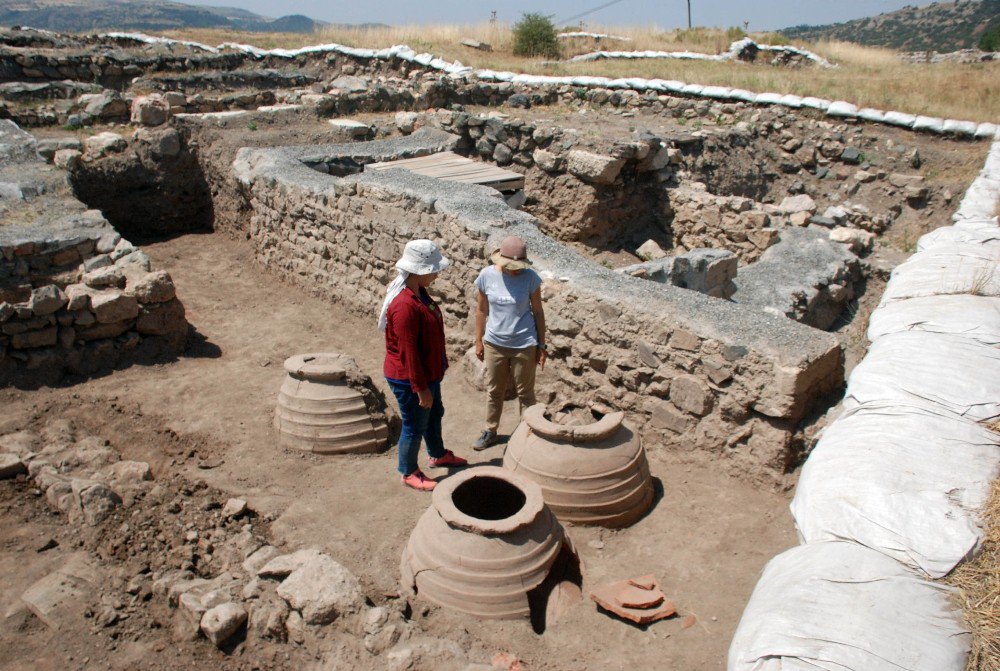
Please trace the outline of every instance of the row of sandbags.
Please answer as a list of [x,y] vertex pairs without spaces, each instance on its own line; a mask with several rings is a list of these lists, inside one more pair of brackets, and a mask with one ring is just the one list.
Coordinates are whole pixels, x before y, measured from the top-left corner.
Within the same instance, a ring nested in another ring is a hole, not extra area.
[[[613,51],[601,50],[575,56],[569,59],[570,62],[581,62],[608,59],[667,59],[700,60],[722,62],[738,60],[743,52],[747,49],[754,49],[765,52],[794,54],[812,62],[824,68],[833,68],[837,66],[813,52],[792,46],[760,44],[750,38],[743,39],[732,42],[728,50],[720,54],[708,54],[701,52],[682,51],[678,52],[655,51],[651,50],[641,51]],[[583,36],[587,33],[575,33],[571,35]],[[561,33],[560,38],[567,35]]]
[[[308,54],[337,53],[357,58],[386,60],[397,58],[458,77],[473,76],[486,81],[509,82],[531,87],[549,85],[620,89],[655,92],[765,105],[778,105],[796,109],[809,108],[824,112],[829,117],[854,119],[897,126],[913,130],[968,138],[993,139],[1000,136],[1000,127],[993,123],[981,123],[859,107],[847,101],[832,101],[816,97],[766,92],[756,93],[743,89],[720,86],[706,86],[674,80],[631,78],[612,78],[597,76],[555,76],[520,74],[506,71],[476,70],[457,61],[450,62],[428,53],[419,53],[404,44],[380,49],[355,48],[333,43],[290,49],[261,49],[247,44],[225,43],[217,47],[190,41],[180,42],[166,38],[136,33],[108,33],[103,36],[115,39],[127,39],[149,43],[177,43],[215,53],[223,49],[233,49],[259,58],[268,57],[293,58]],[[685,57],[706,56],[689,52]]]
[[1000,142],[995,142],[982,173],[966,195],[952,225],[921,237],[916,254],[895,269],[867,330],[872,348],[850,376],[841,415],[827,428],[804,466],[791,508],[802,545],[777,556],[765,567],[730,646],[728,671],[962,671],[968,654],[969,634],[947,586],[930,580],[947,575],[957,564],[977,554],[983,535],[978,516],[1000,471],[1000,435],[989,427],[1000,419],[1000,227],[994,214],[1000,194]]

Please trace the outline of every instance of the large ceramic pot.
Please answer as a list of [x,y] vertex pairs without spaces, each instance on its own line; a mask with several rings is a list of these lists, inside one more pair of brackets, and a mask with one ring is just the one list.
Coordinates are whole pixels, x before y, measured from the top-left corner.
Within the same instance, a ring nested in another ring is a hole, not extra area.
[[521,423],[510,438],[503,462],[504,468],[527,477],[540,485],[546,502],[560,521],[609,527],[629,526],[648,510],[653,500],[653,489],[649,467],[640,437],[623,422],[624,412],[611,413],[592,424],[575,426],[558,424],[545,418],[545,405],[539,404],[524,410]]
[[542,583],[560,552],[564,541],[563,529],[544,503],[540,488],[528,479],[496,466],[484,466],[465,470],[440,482],[432,494],[432,505],[419,520],[403,553],[401,568],[403,587],[436,604],[485,619],[526,618],[530,616],[528,593]]
[[351,356],[335,353],[317,353],[292,356],[284,362],[286,376],[279,392],[274,424],[279,434],[279,444],[285,447],[326,454],[368,453],[387,449],[389,430],[386,420],[384,402],[367,377],[363,375]]

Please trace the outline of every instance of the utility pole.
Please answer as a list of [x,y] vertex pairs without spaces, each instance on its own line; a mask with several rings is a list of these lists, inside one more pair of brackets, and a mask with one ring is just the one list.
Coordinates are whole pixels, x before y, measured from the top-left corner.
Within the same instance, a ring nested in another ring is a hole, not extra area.
[[691,4],[690,0],[687,0],[687,11],[688,23],[688,27],[689,31],[692,27],[691,16]]

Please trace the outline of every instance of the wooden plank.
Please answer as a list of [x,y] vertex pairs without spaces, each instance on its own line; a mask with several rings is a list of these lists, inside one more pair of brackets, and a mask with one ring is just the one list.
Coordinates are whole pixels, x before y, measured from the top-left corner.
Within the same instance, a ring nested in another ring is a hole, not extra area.
[[401,168],[430,177],[451,181],[482,184],[500,190],[513,190],[524,187],[524,177],[518,173],[463,157],[451,152],[440,152],[432,155],[370,164],[364,168],[370,170],[381,170],[393,168]]

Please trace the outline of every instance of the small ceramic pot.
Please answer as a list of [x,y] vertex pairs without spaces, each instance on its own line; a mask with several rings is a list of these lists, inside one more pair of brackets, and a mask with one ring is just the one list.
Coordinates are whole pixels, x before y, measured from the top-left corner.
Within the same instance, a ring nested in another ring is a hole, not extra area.
[[513,619],[530,617],[528,593],[542,583],[560,552],[564,541],[563,529],[545,504],[539,487],[528,479],[499,467],[484,466],[465,470],[440,482],[432,494],[432,505],[419,520],[403,553],[401,568],[403,588],[436,604],[484,619]]
[[649,509],[653,501],[653,487],[649,467],[640,437],[624,423],[624,412],[610,413],[594,423],[580,426],[560,425],[545,418],[545,405],[538,404],[524,411],[521,423],[510,438],[503,461],[504,468],[525,476],[539,484],[546,502],[561,522],[617,528],[631,525]]
[[279,436],[279,444],[285,447],[325,454],[368,453],[384,450],[388,445],[389,430],[384,413],[373,407],[372,393],[365,388],[363,375],[352,358],[346,355],[334,353],[318,353],[293,356],[285,361],[286,376],[279,392],[274,424]]

